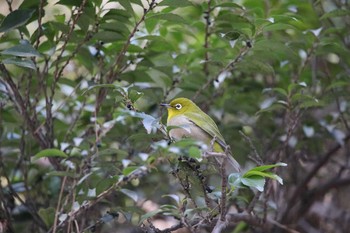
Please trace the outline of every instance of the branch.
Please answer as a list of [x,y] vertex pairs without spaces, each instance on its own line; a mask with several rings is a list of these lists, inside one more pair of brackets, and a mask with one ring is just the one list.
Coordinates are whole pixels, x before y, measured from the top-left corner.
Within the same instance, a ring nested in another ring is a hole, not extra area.
[[[144,21],[147,14],[156,7],[156,0],[152,0],[149,4],[149,6],[147,10],[145,7],[143,14],[141,18],[135,25],[133,29],[129,35],[123,47],[119,53],[116,57],[114,62],[113,64],[107,72],[107,77],[106,82],[107,84],[111,84],[114,80],[114,76],[118,74],[122,68],[121,64],[124,58],[128,48],[131,42],[131,40],[135,35],[135,34],[138,30],[140,24]],[[106,96],[107,92],[105,88],[101,88],[98,94],[96,104],[96,112],[98,112],[101,104]]]
[[41,132],[42,131],[36,131],[36,126],[34,122],[31,118],[28,111],[27,112],[26,106],[21,94],[18,89],[15,83],[14,83],[10,74],[3,63],[0,63],[0,70],[2,73],[7,85],[6,85],[9,90],[9,95],[13,97],[11,97],[15,105],[17,110],[22,117],[23,115],[24,121],[25,121],[29,131],[38,142],[42,149],[47,148],[48,148],[48,144],[47,141],[44,136]]
[[[307,188],[308,184],[311,180],[318,172],[330,159],[330,158],[343,146],[338,143],[332,147],[328,152],[321,156],[321,159],[314,166],[305,178],[298,186],[295,190],[290,199],[288,202],[288,205],[282,218],[282,222],[285,222],[289,216],[290,210],[296,203],[301,194],[304,193]],[[349,134],[344,138],[344,142],[347,142],[350,138],[350,134]]]
[[199,89],[197,91],[193,97],[192,100],[194,100],[206,89],[207,89],[212,82],[218,79],[218,78],[222,73],[232,71],[237,63],[243,59],[250,47],[248,46],[244,46],[246,47],[241,48],[239,53],[236,57],[236,58],[231,61],[212,78],[208,79],[208,81]]
[[205,32],[205,36],[204,41],[205,39],[204,46],[205,50],[204,59],[203,70],[206,76],[208,77],[209,75],[208,65],[209,59],[208,46],[209,48],[209,40],[210,34],[209,29],[211,24],[210,19],[210,13],[212,9],[211,8],[211,0],[208,0],[208,4],[207,11],[204,12],[205,15],[204,18],[206,22]]
[[43,33],[42,22],[43,14],[42,14],[44,11],[44,5],[46,1],[44,0],[40,0],[40,2],[38,10],[38,24],[37,37],[34,48],[37,49],[38,49],[40,41],[40,37],[43,35],[42,31]]
[[69,217],[64,220],[57,225],[53,226],[48,232],[49,233],[53,233],[54,228],[57,231],[65,226],[68,222],[69,221],[74,221],[88,209],[94,206],[98,203],[105,199],[107,197],[114,191],[134,179],[140,178],[148,174],[148,168],[146,167],[140,167],[140,168],[136,170],[128,176],[120,177],[119,181],[118,181],[106,190],[98,195],[94,200],[88,201],[82,204],[79,209],[75,210],[71,210],[68,214]]
[[179,222],[179,223],[168,228],[161,230],[158,231],[158,233],[170,233],[184,227],[184,224],[181,222]]
[[331,179],[325,183],[320,185],[319,185],[311,190],[306,192],[306,194],[301,197],[301,203],[303,203],[299,206],[298,212],[294,215],[299,217],[297,218],[300,218],[307,213],[308,213],[309,208],[311,207],[315,200],[319,199],[318,198],[323,196],[332,189],[335,189],[350,185],[350,178],[346,178],[340,179],[338,177],[334,177],[336,178]]
[[87,34],[84,40],[80,43],[77,45],[76,49],[60,68],[59,66],[60,62],[59,62],[62,58],[69,40],[74,30],[76,24],[78,20],[83,13],[83,10],[87,1],[88,0],[83,0],[79,8],[78,9],[77,13],[73,19],[68,32],[65,36],[64,42],[61,48],[61,50],[55,62],[56,62],[54,73],[54,80],[50,88],[51,92],[51,95],[48,99],[46,96],[46,123],[45,121],[47,131],[46,136],[47,137],[50,144],[49,147],[53,147],[53,133],[54,135],[53,128],[52,104],[55,93],[55,89],[64,69],[75,55],[83,43],[87,40],[86,38],[90,38],[90,36],[88,32]]
[[260,166],[263,165],[263,161],[261,157],[257,151],[257,150],[251,139],[240,130],[239,131],[239,132],[244,139],[248,142],[251,149],[253,151],[254,157],[251,156],[251,159],[255,162]]

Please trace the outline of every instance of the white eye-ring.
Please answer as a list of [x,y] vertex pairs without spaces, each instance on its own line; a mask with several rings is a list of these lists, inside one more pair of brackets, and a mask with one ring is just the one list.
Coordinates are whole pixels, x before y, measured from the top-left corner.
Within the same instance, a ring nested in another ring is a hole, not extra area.
[[175,107],[176,109],[180,110],[182,107],[182,105],[180,104],[176,104]]

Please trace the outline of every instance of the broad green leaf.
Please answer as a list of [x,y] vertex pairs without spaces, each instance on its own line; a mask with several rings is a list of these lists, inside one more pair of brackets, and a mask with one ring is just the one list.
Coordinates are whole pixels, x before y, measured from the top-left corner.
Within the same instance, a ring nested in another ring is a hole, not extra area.
[[36,67],[33,61],[29,59],[13,58],[9,58],[2,61],[3,64],[11,64],[16,65],[22,67],[29,68],[35,70],[36,70]]
[[[55,4],[59,4],[67,6],[80,6],[83,2],[83,0],[58,0],[60,1]],[[92,6],[91,2],[90,1],[86,1],[86,5],[84,6]]]
[[270,24],[269,24],[263,27],[263,31],[266,32],[281,30],[292,29],[296,29],[296,27],[292,25],[283,23],[272,23]]
[[199,146],[192,146],[190,147],[188,153],[189,151],[189,156],[193,158],[201,158],[201,152],[199,148],[197,147]]
[[131,190],[127,189],[121,189],[120,191],[129,197],[135,202],[137,202],[139,198],[137,193]]
[[141,216],[139,223],[141,224],[146,220],[149,218],[151,218],[156,215],[163,212],[163,210],[159,209],[151,211],[150,211],[147,213]]
[[2,22],[0,26],[0,32],[6,32],[13,29],[17,28],[25,24],[32,16],[35,10],[32,10],[22,9],[20,10],[16,10],[12,12],[8,15],[5,18]]
[[190,1],[186,0],[165,0],[161,1],[158,5],[159,6],[168,6],[178,8],[178,7],[182,7],[193,6],[193,5]]
[[172,145],[182,148],[186,148],[196,145],[198,142],[195,140],[191,138],[182,138],[182,139],[177,141],[173,144]]
[[263,171],[273,168],[283,166],[287,166],[287,164],[285,163],[280,162],[280,163],[273,164],[269,165],[264,165],[256,167],[248,171],[248,172],[251,171]]
[[4,55],[10,55],[22,57],[40,57],[41,55],[32,45],[28,44],[20,44],[2,51],[0,53]]
[[126,157],[128,155],[127,151],[122,150],[113,148],[109,148],[99,151],[99,156],[110,155],[117,155],[122,157]]
[[286,90],[285,89],[276,87],[276,88],[271,89],[281,94],[286,97],[288,96],[288,94]]
[[127,12],[132,13],[134,12],[134,10],[130,2],[130,0],[119,0],[119,4],[123,5],[122,6]]
[[[257,113],[256,111],[256,115],[257,115],[268,112],[273,112],[277,110],[284,109],[286,108],[286,105],[278,104],[272,104],[271,106],[260,110]],[[278,102],[279,104],[279,101]]]
[[116,42],[114,41],[123,40],[126,38],[121,34],[116,32],[108,31],[100,31],[94,35],[93,38],[93,39],[101,41],[105,43]]
[[52,171],[50,172],[49,172],[45,175],[52,176],[56,176],[65,177],[65,176],[73,178],[79,178],[79,176],[74,172],[58,171]]
[[322,107],[326,104],[322,101],[320,101],[316,99],[308,99],[310,100],[306,100],[301,103],[299,107],[302,108],[307,108],[318,107]]
[[96,194],[98,195],[111,187],[118,181],[119,177],[120,176],[112,176],[114,177],[110,177],[103,179],[101,179],[100,183],[99,181],[96,187]]
[[129,114],[132,116],[137,117],[142,119],[142,121],[143,125],[147,132],[149,134],[155,131],[159,126],[159,119],[157,119],[150,115],[144,113],[138,112],[134,112],[130,111]]
[[350,10],[346,9],[336,9],[334,10],[333,10],[324,14],[320,19],[322,20],[324,19],[336,17],[340,17],[350,15]]
[[245,185],[249,187],[252,187],[257,189],[258,191],[263,192],[265,183],[265,178],[264,178],[260,176],[253,176],[249,177],[245,177],[241,178],[241,182]]
[[221,3],[214,6],[214,8],[221,7],[234,8],[238,8],[244,10],[244,9],[241,5],[231,2],[223,2],[225,3]]
[[258,73],[265,74],[269,74],[274,75],[275,72],[273,67],[269,64],[268,63],[257,60],[254,60],[250,59],[248,60],[242,61],[242,62],[237,64],[237,69],[238,67],[241,71]]
[[332,89],[334,89],[346,87],[350,85],[350,83],[348,81],[344,81],[340,80],[341,81],[334,81],[325,89],[328,91]]
[[146,17],[146,22],[149,19],[164,20],[177,23],[187,24],[187,21],[183,18],[180,16],[176,14],[170,13],[157,13],[159,14],[155,14],[147,18]]
[[[113,32],[118,33],[123,36],[125,36],[129,34],[130,32],[130,30],[125,23],[122,23],[113,21],[111,22],[105,23],[101,23],[100,28],[100,32]],[[102,30],[103,29],[105,30]]]
[[288,93],[292,93],[290,92],[295,91],[301,88],[305,88],[307,85],[304,83],[291,83],[290,85],[289,83],[287,90],[288,88]]
[[277,180],[280,184],[283,184],[283,182],[282,178],[275,174],[270,172],[266,172],[250,170],[251,171],[246,172],[243,176],[243,178],[254,177],[258,177],[258,176],[262,177],[269,178]]
[[134,166],[129,166],[123,169],[123,175],[127,176],[128,175],[129,175],[133,172],[139,168],[140,167]]
[[180,205],[180,197],[178,195],[174,194],[169,194],[165,195],[162,195],[162,198],[168,197],[172,199],[179,205]]
[[51,149],[45,149],[41,151],[32,157],[34,161],[44,157],[56,157],[67,158],[68,156],[67,154],[62,151],[58,149],[53,148]]
[[40,208],[38,212],[39,215],[44,222],[47,227],[51,227],[52,226],[54,222],[55,212],[55,208],[53,207],[50,207],[46,208]]
[[137,91],[132,89],[132,90],[129,91],[128,96],[130,100],[134,103],[135,102],[145,94],[142,92]]
[[81,94],[84,95],[88,92],[96,88],[111,88],[124,93],[125,95],[124,91],[126,91],[121,87],[114,84],[96,84],[98,85],[93,85],[89,87],[85,90],[83,90],[85,91]]
[[118,9],[112,9],[108,11],[108,12],[103,18],[106,20],[112,19],[115,20],[120,23],[124,23],[129,22],[129,18],[133,16],[128,12],[126,10]]

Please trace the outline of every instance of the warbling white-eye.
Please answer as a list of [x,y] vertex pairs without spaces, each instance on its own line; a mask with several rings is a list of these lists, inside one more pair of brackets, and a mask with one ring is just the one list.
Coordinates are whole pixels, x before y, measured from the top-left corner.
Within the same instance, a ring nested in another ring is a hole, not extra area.
[[[232,157],[231,153],[227,153],[227,145],[216,124],[213,119],[204,112],[192,101],[186,98],[178,98],[173,100],[168,104],[161,104],[162,106],[166,106],[168,111],[167,126],[177,126],[169,130],[169,135],[172,139],[177,140],[188,137],[203,142],[210,147],[214,138],[216,138],[212,148],[213,152],[217,152],[222,153],[222,156],[214,156],[220,166],[224,161],[226,173],[229,174],[235,172],[240,172],[240,166],[236,160]],[[225,156],[227,156],[225,160],[223,156]]]

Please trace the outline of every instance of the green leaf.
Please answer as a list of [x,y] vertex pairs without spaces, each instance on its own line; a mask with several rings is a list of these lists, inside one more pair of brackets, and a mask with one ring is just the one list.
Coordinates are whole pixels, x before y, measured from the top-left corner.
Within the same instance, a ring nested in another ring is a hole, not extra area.
[[132,90],[129,91],[128,96],[130,100],[134,103],[135,102],[145,94],[142,92],[137,91],[132,89]]
[[117,85],[113,84],[99,84],[97,85],[93,85],[89,87],[85,90],[83,91],[82,95],[84,95],[88,92],[96,88],[112,88],[118,90],[119,92],[123,92],[123,94],[125,94],[125,90],[121,87]]
[[193,158],[197,158],[197,159],[201,158],[201,153],[200,149],[196,146],[192,146],[190,147],[188,153],[189,151],[189,156]]
[[51,227],[52,226],[54,222],[55,213],[55,209],[54,207],[50,207],[45,209],[44,208],[40,208],[38,212],[39,215],[46,225],[47,227]]
[[263,27],[263,31],[266,32],[268,32],[280,30],[292,29],[296,29],[296,27],[292,25],[283,23],[273,23],[269,24]]
[[129,166],[123,169],[123,175],[127,176],[128,175],[129,175],[133,172],[139,168],[140,167],[134,166]]
[[222,3],[214,6],[214,8],[221,7],[234,8],[238,8],[244,10],[244,9],[241,5],[231,2],[224,2],[226,3]]
[[122,5],[122,6],[126,11],[130,13],[133,12],[134,12],[134,10],[129,0],[119,0],[119,4]]
[[10,55],[22,57],[40,57],[41,55],[33,46],[27,43],[25,44],[21,44],[2,51],[0,53],[4,55]]
[[190,1],[186,0],[165,0],[161,1],[158,5],[159,6],[168,6],[178,8],[178,7],[182,7],[193,6],[193,5]]
[[138,112],[134,112],[130,111],[130,115],[136,117],[141,118],[142,120],[143,125],[147,132],[149,134],[156,130],[159,126],[159,119],[157,119],[150,115],[143,113]]
[[281,163],[279,163],[268,165],[264,165],[256,167],[248,171],[248,172],[251,171],[264,171],[272,168],[284,166],[288,166],[287,165],[286,163],[279,162]]
[[334,89],[346,87],[350,85],[350,83],[347,81],[339,80],[341,81],[334,81],[328,86],[326,86],[328,87],[324,90],[329,91],[332,89]]
[[16,10],[12,12],[8,15],[5,18],[2,22],[0,26],[0,32],[6,32],[19,27],[25,24],[32,16],[35,11],[36,10],[32,10],[22,9],[20,10]]
[[147,18],[146,21],[149,19],[164,20],[177,23],[187,24],[187,21],[183,18],[180,16],[176,14],[170,13],[157,13],[159,14],[155,14]]
[[50,176],[56,176],[65,177],[65,176],[73,178],[79,178],[79,176],[74,172],[58,171],[53,171],[49,172],[45,175]]
[[249,187],[252,187],[257,189],[258,191],[263,192],[265,183],[265,178],[264,178],[260,176],[253,176],[249,177],[245,177],[241,178],[241,182],[245,185]]
[[333,10],[324,14],[320,19],[322,20],[324,19],[336,17],[340,17],[350,15],[350,10],[344,9],[336,9],[334,10]]
[[304,101],[301,103],[299,107],[302,108],[306,108],[319,107],[323,107],[325,105],[324,102],[318,100],[314,98],[313,99]]
[[67,158],[68,156],[67,154],[62,151],[58,149],[52,148],[54,149],[45,149],[41,151],[35,155],[33,157],[33,161],[35,161],[41,158],[46,157],[58,157]]
[[156,209],[158,210],[154,210],[147,213],[141,216],[139,223],[141,224],[142,223],[149,218],[150,218],[158,214],[164,212],[160,209]]
[[271,89],[274,90],[274,91],[279,93],[286,97],[288,96],[288,94],[286,90],[285,89],[276,87],[276,88]]
[[258,176],[262,177],[269,178],[277,180],[280,184],[283,184],[283,182],[282,178],[275,174],[270,172],[266,172],[250,170],[251,171],[246,172],[243,176],[244,178],[253,177],[258,177]]
[[162,195],[162,198],[168,197],[172,199],[179,205],[180,205],[180,197],[178,195],[174,194],[169,194],[165,195]]
[[252,72],[257,73],[274,75],[274,68],[269,64],[268,63],[257,60],[253,60],[249,59],[249,60],[242,61],[241,63],[238,63],[237,68],[238,68],[243,71],[248,72]]
[[14,58],[9,58],[2,61],[3,64],[12,64],[22,67],[29,68],[35,70],[36,70],[36,67],[33,61],[28,59]]
[[[173,146],[183,148],[188,148],[192,146],[197,145],[195,144],[199,142],[191,138],[183,138],[180,140],[174,141],[176,142],[172,144]],[[172,127],[171,125],[170,127]]]
[[129,197],[135,202],[137,202],[139,198],[138,199],[138,194],[135,192],[131,190],[127,189],[121,189],[120,191]]
[[[286,107],[286,105],[280,104],[272,104],[271,106],[260,110],[257,113],[256,111],[256,115],[259,115],[263,113],[269,112],[273,112],[281,109],[285,109]],[[278,103],[280,103],[279,100]]]
[[99,40],[105,42],[103,43],[107,43],[114,42],[119,40],[123,40],[126,38],[121,34],[116,32],[108,31],[100,31],[94,35],[93,38],[95,40]]
[[[55,4],[59,4],[67,6],[80,6],[82,4],[83,0],[61,0]],[[84,6],[92,6],[91,1],[87,1],[86,5]]]

